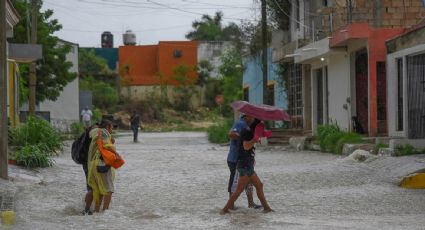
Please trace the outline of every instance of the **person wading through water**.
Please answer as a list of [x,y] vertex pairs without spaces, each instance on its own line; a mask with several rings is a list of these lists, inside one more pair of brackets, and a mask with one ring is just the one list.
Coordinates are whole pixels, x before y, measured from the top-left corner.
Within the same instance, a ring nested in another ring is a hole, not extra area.
[[[239,152],[238,140],[243,129],[248,127],[245,119],[246,115],[242,114],[239,120],[234,123],[231,129],[228,134],[228,136],[231,140],[230,143],[229,151],[227,159],[227,163],[230,171],[230,175],[228,185],[228,192],[230,197],[234,191],[233,184],[239,179],[239,175],[236,171],[237,162],[238,158],[238,150]],[[248,207],[258,209],[263,207],[254,203],[253,196],[253,187],[252,183],[248,183],[245,190],[247,197],[248,203]],[[231,209],[236,209],[234,205]]]
[[252,183],[255,186],[258,198],[264,208],[264,212],[269,212],[273,211],[270,207],[265,198],[263,189],[263,185],[260,179],[254,170],[255,156],[255,149],[254,144],[259,141],[254,138],[254,134],[256,126],[260,121],[249,115],[245,115],[245,120],[248,126],[243,129],[239,138],[238,143],[239,148],[237,165],[236,167],[240,175],[236,191],[231,195],[228,201],[224,207],[221,211],[222,214],[229,213],[229,209],[233,207],[235,202],[246,187],[248,183]]
[[112,134],[113,125],[111,121],[107,120],[102,120],[98,128],[95,128],[90,131],[91,144],[90,145],[88,157],[88,183],[92,190],[93,194],[93,198],[95,202],[95,212],[99,212],[102,201],[103,201],[103,211],[109,209],[109,205],[111,201],[112,197],[112,193],[114,193],[114,187],[115,169],[110,166],[106,166],[103,160],[100,152],[97,145],[97,141],[100,135],[101,140],[104,148],[116,153],[114,142],[111,134]]

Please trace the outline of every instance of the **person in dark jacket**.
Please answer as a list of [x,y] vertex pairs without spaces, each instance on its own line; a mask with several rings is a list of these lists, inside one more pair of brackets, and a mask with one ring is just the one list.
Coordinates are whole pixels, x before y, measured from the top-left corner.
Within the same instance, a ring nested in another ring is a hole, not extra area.
[[140,117],[134,109],[133,112],[130,118],[130,125],[133,132],[133,139],[134,143],[137,143],[138,141],[138,132],[140,125]]

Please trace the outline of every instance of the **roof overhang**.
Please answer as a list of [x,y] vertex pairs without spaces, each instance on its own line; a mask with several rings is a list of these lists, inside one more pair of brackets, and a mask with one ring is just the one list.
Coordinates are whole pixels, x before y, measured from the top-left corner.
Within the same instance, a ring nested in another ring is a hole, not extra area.
[[10,0],[7,0],[6,3],[6,15],[7,33],[6,35],[8,38],[13,37],[13,27],[17,25],[19,21],[20,18],[18,13],[14,7]]
[[334,32],[333,32],[331,37],[329,41],[329,47],[333,48],[336,47],[342,47],[347,46],[347,44],[350,40],[359,39],[367,39],[370,35],[370,28],[368,23],[352,23],[338,29]]
[[19,63],[28,63],[33,62],[42,58],[42,45],[36,44],[19,44],[9,43],[9,48],[8,52],[9,52],[8,58],[12,59]]

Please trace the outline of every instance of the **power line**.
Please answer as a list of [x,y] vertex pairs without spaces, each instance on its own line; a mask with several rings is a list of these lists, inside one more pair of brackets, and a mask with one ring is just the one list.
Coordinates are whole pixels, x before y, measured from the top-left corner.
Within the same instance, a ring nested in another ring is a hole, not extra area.
[[[111,0],[106,2],[102,2],[86,0],[79,0],[79,1],[91,4],[104,5],[122,7],[136,8],[149,9],[159,9],[170,8],[184,10],[184,9],[160,3],[156,4],[154,2],[154,5],[159,5],[157,6],[152,6],[152,1],[147,1],[151,3],[147,3],[130,1],[119,1]],[[250,9],[249,7],[225,6],[222,6],[218,7],[185,7],[185,9],[202,10],[202,9],[207,10],[231,9],[238,8],[246,9]]]
[[[165,8],[171,9],[187,13],[199,15],[204,15],[206,14],[195,12],[189,11],[182,9],[166,5],[166,4],[159,3],[152,0],[147,0],[147,1],[152,3],[153,4],[157,5],[162,6]],[[255,21],[257,20],[248,19],[234,18],[223,17],[223,19],[241,20]]]
[[[132,30],[132,32],[139,32],[156,31],[167,30],[176,28],[189,27],[192,25],[183,24],[185,25],[178,25],[166,27],[160,28],[154,28],[138,30]],[[103,30],[84,30],[69,28],[64,28],[61,30],[68,31],[82,32],[93,33],[101,33],[105,31]],[[121,33],[124,31],[113,31],[109,30],[109,32],[117,33]]]
[[[107,3],[109,2],[101,2],[89,0],[77,0],[79,1],[87,4],[91,4],[95,5],[121,7],[130,8],[147,9],[151,9],[160,10],[169,9],[178,11],[190,14],[199,15],[203,16],[205,13],[194,12],[185,9],[194,9],[215,10],[218,8],[208,8],[204,7],[202,8],[198,7],[186,8],[184,9],[157,2],[151,0],[147,0],[149,3],[134,2],[124,1],[131,4],[113,4],[115,3],[119,3],[114,1]],[[223,19],[234,20],[259,21],[254,19],[241,18],[227,17],[223,17]],[[235,7],[231,7],[225,8],[224,7],[221,9],[231,9]],[[51,3],[53,2],[47,1],[48,2],[53,5],[55,5],[55,3]],[[151,5],[156,5],[160,7],[155,7]],[[251,8],[242,7],[246,9],[251,9]],[[146,6],[146,4],[148,4],[151,6]],[[144,4],[145,5],[140,5],[140,4]],[[61,6],[64,7],[66,6]]]
[[251,9],[254,7],[243,7],[234,5],[230,5],[216,4],[208,3],[197,1],[198,2],[194,1],[186,0],[181,0],[182,2],[186,2],[198,4],[204,5],[215,6],[220,6],[232,8],[247,8]]
[[290,14],[286,13],[276,0],[273,0],[276,5],[277,5],[281,12],[282,12],[291,20],[297,23],[301,26],[306,27],[304,28],[310,29],[310,27],[309,27],[292,17],[291,16]]

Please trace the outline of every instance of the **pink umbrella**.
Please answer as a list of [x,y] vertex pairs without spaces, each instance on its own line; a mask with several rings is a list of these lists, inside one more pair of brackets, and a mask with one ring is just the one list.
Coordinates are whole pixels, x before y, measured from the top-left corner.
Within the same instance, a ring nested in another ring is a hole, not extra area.
[[235,110],[246,114],[252,116],[261,120],[279,120],[290,121],[290,116],[282,109],[273,106],[261,104],[262,105],[257,105],[251,104],[245,101],[236,101],[231,104],[231,107]]

